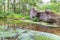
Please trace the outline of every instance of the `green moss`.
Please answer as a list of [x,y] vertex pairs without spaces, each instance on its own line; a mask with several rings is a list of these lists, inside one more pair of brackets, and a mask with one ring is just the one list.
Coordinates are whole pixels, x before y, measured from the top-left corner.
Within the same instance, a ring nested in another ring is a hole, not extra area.
[[42,35],[36,35],[35,37],[34,35],[34,40],[55,40]]

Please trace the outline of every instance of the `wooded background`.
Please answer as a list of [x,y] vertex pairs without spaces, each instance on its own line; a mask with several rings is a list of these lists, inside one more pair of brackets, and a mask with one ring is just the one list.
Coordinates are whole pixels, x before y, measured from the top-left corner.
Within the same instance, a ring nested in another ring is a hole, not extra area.
[[60,10],[60,0],[0,0],[0,11],[7,12],[7,11],[11,12],[20,13],[28,13],[29,12],[31,7],[33,6],[37,8],[38,10],[42,10],[49,9],[54,11],[55,12],[60,12],[59,8]]

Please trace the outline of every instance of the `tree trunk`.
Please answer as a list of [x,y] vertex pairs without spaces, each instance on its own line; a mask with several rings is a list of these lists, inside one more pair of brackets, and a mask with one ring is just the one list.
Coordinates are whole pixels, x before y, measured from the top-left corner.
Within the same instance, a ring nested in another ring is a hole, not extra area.
[[5,0],[4,1],[4,13],[5,11]]
[[20,0],[19,1],[19,14],[20,12]]
[[9,0],[8,1],[8,11],[10,11],[9,8],[9,3],[10,5]]
[[16,0],[13,0],[13,11],[16,13],[15,1]]

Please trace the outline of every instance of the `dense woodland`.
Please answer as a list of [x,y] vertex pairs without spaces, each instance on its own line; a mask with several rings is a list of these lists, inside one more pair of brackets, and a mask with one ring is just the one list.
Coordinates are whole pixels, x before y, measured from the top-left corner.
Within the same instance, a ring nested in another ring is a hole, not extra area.
[[[32,7],[33,6],[39,11],[43,11],[47,9],[48,9],[58,14],[59,12],[60,14],[60,9],[59,11],[60,7],[60,3],[59,0],[50,0],[46,2],[42,0],[29,0],[31,1],[27,0],[0,0],[0,13],[1,17],[4,16],[5,16],[8,18],[10,17],[7,17],[9,15],[11,18],[13,14],[14,16],[15,17],[20,18],[20,17],[24,16],[28,19],[30,17],[28,16]],[[25,16],[26,14],[27,16]],[[24,14],[25,15],[23,15],[23,14]],[[16,16],[16,15],[17,15],[18,16]],[[23,16],[21,16],[21,15],[22,15]]]
[[60,7],[60,1],[58,0],[50,0],[46,1],[42,0],[29,0],[31,1],[27,0],[0,0],[0,16],[1,14],[0,19],[6,19],[4,20],[9,19],[17,19],[24,18],[29,19],[30,17],[29,18],[30,11],[32,7],[36,7],[34,8],[38,10],[36,11],[45,11],[46,9],[50,10],[55,13],[58,14],[60,13],[60,9],[59,11]]

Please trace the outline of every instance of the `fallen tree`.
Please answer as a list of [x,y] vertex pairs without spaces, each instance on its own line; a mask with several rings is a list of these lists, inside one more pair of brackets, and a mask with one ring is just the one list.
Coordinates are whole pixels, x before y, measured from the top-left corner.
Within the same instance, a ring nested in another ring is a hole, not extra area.
[[[32,8],[30,12],[30,15],[31,21],[34,17],[36,20],[41,21],[42,21],[53,24],[54,23],[60,24],[60,15],[54,13],[54,12],[47,10],[46,10],[43,12],[39,12],[33,8]],[[36,19],[36,17],[37,17],[37,18]],[[40,20],[38,20],[38,19],[39,19]]]

